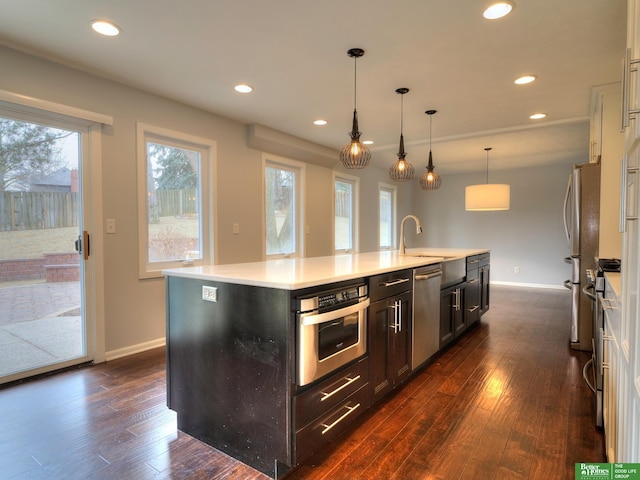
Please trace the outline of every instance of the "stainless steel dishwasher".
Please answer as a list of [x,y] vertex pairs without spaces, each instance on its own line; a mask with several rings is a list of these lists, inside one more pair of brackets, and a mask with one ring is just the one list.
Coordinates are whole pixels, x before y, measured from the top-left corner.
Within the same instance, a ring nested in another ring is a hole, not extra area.
[[412,369],[414,370],[422,365],[433,355],[438,351],[440,339],[439,329],[440,315],[440,291],[442,275],[441,263],[413,269],[413,318],[412,341]]

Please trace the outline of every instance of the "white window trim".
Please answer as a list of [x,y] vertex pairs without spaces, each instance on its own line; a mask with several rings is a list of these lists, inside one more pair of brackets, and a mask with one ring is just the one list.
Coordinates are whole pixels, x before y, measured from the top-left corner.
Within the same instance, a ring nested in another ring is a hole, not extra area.
[[[334,250],[334,253],[357,253],[359,250],[359,200],[360,178],[356,176],[346,174],[334,171],[332,175],[332,182],[334,194],[332,205],[332,215],[333,219],[332,226],[332,238]],[[352,249],[335,249],[335,185],[336,181],[340,181],[351,184],[353,188],[353,196],[352,200],[353,212],[352,211],[353,218],[351,219],[353,236],[352,239]]]
[[[397,186],[381,182],[379,182],[378,187],[378,244],[379,250],[395,250],[397,241],[397,230],[396,226],[397,222]],[[390,218],[391,228],[391,245],[388,247],[384,247],[380,246],[380,225],[381,221],[380,216],[379,197],[381,191],[386,191],[391,193],[392,199],[391,220]]]
[[[205,265],[212,264],[215,259],[214,248],[214,234],[217,230],[216,225],[217,216],[214,207],[214,194],[213,187],[217,170],[216,141],[148,124],[137,122],[136,126],[137,138],[137,157],[138,221],[138,237],[139,279],[163,277],[162,270],[176,267]],[[148,240],[147,169],[147,154],[146,141],[148,136],[171,143],[202,150],[207,153],[201,160],[200,182],[201,208],[201,241],[203,249],[201,258],[192,261],[148,262]]]
[[[304,215],[306,184],[306,165],[302,162],[297,161],[283,157],[262,153],[262,193],[261,197],[262,205],[262,252],[263,260],[272,259],[294,257],[305,257],[304,229],[303,228],[305,215]],[[266,175],[265,171],[267,166],[279,166],[289,169],[295,170],[297,175],[297,186],[295,194],[296,209],[295,222],[295,233],[297,242],[296,251],[289,254],[275,254],[267,255],[266,236]]]

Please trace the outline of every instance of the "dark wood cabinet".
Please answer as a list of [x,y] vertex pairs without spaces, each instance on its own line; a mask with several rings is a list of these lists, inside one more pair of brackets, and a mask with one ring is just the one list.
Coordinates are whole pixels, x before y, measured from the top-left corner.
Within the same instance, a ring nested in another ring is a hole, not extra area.
[[482,315],[489,310],[490,302],[490,263],[489,254],[485,254],[485,258],[481,260],[479,269],[480,289],[480,315]]
[[369,408],[370,399],[368,386],[369,364],[366,356],[355,363],[343,369],[320,383],[293,397],[293,421],[295,429],[295,439],[293,443],[296,463],[302,462],[346,430],[353,422],[357,418]]
[[463,306],[464,306],[464,295],[465,291],[464,284],[457,284],[441,290],[440,315],[440,348],[442,348],[454,340],[455,337],[464,331],[465,327],[465,322]]
[[[370,368],[369,377],[372,404],[378,401],[391,390],[408,378],[411,372],[412,282],[412,271],[407,271],[381,276],[371,277],[370,284],[370,293],[372,302],[369,307],[368,324]],[[390,295],[389,297],[380,299],[380,296]]]
[[489,294],[490,256],[489,252],[482,254],[471,256],[467,258],[467,283],[466,281],[467,295],[465,305],[465,314],[467,317],[466,321],[467,325],[475,323],[489,308]]

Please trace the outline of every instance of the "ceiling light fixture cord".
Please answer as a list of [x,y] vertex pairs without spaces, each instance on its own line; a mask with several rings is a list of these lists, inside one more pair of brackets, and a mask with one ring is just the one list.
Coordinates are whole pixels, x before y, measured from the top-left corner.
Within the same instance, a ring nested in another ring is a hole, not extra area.
[[354,107],[353,114],[352,129],[349,134],[351,138],[350,143],[341,150],[340,155],[341,162],[344,167],[350,169],[360,169],[366,167],[370,160],[371,154],[368,148],[360,142],[361,131],[359,131],[357,113],[357,58],[364,55],[364,50],[359,48],[354,48],[347,51],[347,54],[354,59]]
[[486,166],[487,164],[486,171],[486,183],[489,184],[489,151],[493,148],[489,147],[486,147],[485,150],[487,152],[486,155]]

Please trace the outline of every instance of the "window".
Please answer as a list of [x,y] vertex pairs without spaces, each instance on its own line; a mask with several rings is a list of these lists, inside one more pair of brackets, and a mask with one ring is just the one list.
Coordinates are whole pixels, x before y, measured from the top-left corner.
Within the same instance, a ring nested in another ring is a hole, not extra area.
[[357,251],[357,204],[359,181],[358,177],[354,177],[343,175],[338,176],[334,174],[334,250],[337,252]]
[[396,187],[384,184],[379,184],[379,243],[380,249],[393,249],[394,245],[395,231]]
[[264,167],[265,235],[265,251],[267,257],[288,256],[302,256],[302,241],[300,224],[302,226],[302,189],[304,174],[304,165],[282,158],[266,157],[263,159]]
[[215,143],[209,140],[138,123],[139,257],[140,278],[160,277],[162,269],[182,266],[199,265],[211,263],[212,251],[211,193],[209,187],[212,182],[209,172],[214,170]]

